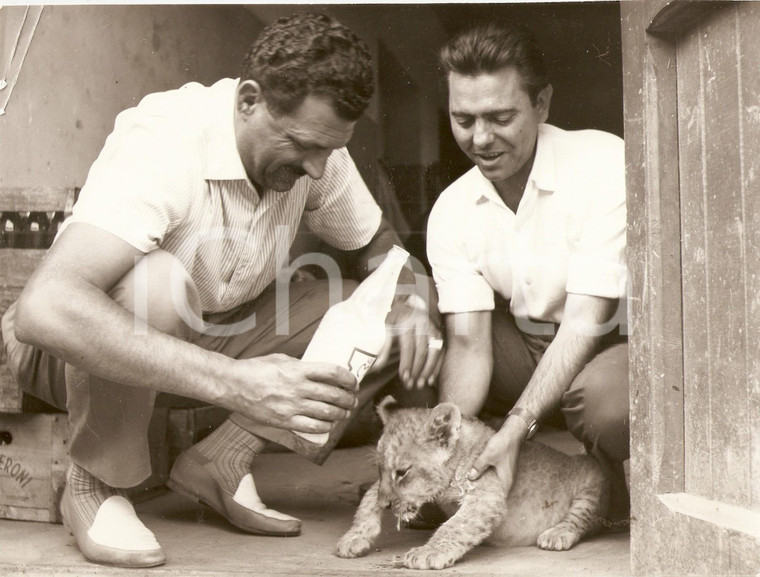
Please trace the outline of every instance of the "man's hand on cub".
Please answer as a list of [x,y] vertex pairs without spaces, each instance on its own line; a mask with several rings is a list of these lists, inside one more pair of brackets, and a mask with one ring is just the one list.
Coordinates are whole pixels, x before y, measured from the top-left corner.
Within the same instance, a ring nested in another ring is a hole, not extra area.
[[337,365],[326,363],[307,362],[282,354],[274,354],[261,357],[243,360],[231,360],[235,379],[228,386],[226,407],[239,412],[251,419],[268,426],[309,433],[329,433],[336,423],[346,418],[357,405],[356,394],[357,385],[356,378],[347,370]]
[[502,429],[493,435],[482,452],[475,461],[468,475],[468,479],[474,480],[480,477],[489,467],[493,467],[504,486],[507,496],[513,484],[517,466],[517,462],[522,442],[525,437],[525,428],[521,427],[519,423],[515,423],[516,419],[507,419]]

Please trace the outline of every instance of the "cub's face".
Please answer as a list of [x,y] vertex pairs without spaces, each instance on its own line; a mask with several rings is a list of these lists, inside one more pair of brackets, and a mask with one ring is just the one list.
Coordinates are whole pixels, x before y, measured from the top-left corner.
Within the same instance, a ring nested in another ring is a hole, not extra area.
[[380,478],[378,502],[381,507],[390,508],[400,523],[411,521],[424,503],[432,501],[448,488],[452,469],[448,465],[457,436],[461,419],[458,409],[442,411],[439,406],[434,409],[400,409],[393,411],[379,409],[384,425],[384,430],[378,444],[377,454]]

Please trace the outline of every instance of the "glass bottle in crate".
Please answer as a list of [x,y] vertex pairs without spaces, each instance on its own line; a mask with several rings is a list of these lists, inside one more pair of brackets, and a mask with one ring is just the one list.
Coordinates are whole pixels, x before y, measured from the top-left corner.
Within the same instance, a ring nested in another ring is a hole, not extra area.
[[56,211],[54,212],[48,212],[47,215],[49,223],[46,243],[47,247],[51,247],[64,220],[65,215],[63,211]]
[[18,248],[20,243],[19,234],[20,236],[21,220],[17,212],[3,212],[0,216],[0,227],[2,230],[2,237],[0,240],[0,247],[7,248]]
[[[372,366],[384,346],[386,339],[385,319],[391,307],[399,275],[409,256],[409,252],[398,246],[393,246],[383,261],[355,290],[349,298],[330,307],[324,316],[302,358],[306,361],[334,363],[349,370],[357,379],[358,384]],[[298,433],[296,433],[314,444],[322,445],[327,442],[329,434]]]
[[26,247],[37,249],[47,248],[47,233],[49,224],[47,216],[44,212],[31,212],[27,221],[27,236]]
[[30,235],[28,226],[29,224],[30,211],[17,212],[18,216],[18,226],[16,234],[15,248],[29,248]]

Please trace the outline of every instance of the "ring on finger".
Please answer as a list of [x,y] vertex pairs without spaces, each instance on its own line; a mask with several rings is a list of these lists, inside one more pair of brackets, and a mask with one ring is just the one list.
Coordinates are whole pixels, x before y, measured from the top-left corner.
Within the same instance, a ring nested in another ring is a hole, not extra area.
[[443,345],[443,339],[439,338],[430,338],[428,341],[428,345],[427,345],[429,349],[439,350],[442,349]]

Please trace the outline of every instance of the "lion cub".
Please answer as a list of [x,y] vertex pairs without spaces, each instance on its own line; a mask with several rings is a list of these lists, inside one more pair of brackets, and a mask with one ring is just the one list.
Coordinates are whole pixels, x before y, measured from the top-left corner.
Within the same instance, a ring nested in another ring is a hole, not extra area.
[[523,546],[536,544],[542,549],[567,550],[583,537],[599,530],[599,519],[607,512],[608,484],[600,465],[593,457],[582,455],[571,457],[539,443],[525,442],[520,454],[516,476],[508,500],[494,470],[490,469],[475,481],[469,481],[466,476],[473,462],[494,432],[475,418],[463,418],[456,404],[443,403],[432,409],[397,409],[393,397],[386,397],[377,408],[384,427],[377,449],[380,478],[364,496],[355,515],[351,529],[337,542],[336,555],[351,558],[366,555],[380,533],[383,510],[390,508],[400,523],[411,521],[424,503],[435,502],[451,517],[438,528],[426,544],[408,551],[401,561],[405,567],[416,569],[440,569],[451,566],[466,553],[485,540],[489,544],[505,546]]

